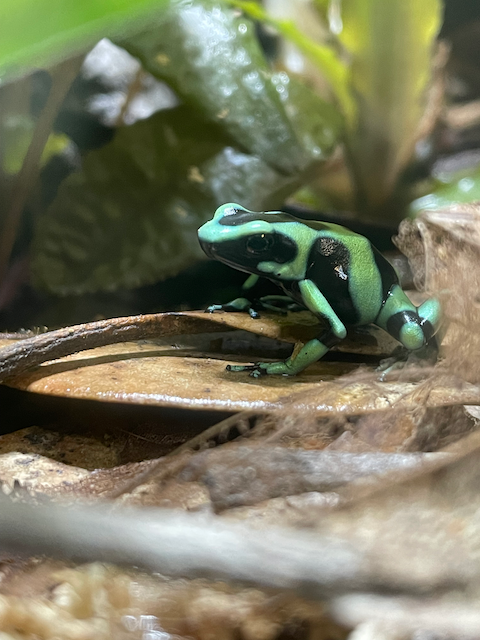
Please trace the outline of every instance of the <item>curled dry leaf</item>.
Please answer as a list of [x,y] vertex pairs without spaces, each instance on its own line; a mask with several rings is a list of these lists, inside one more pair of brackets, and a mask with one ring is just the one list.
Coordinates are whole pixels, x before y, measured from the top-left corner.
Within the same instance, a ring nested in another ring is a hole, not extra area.
[[480,382],[480,368],[478,356],[480,349],[480,308],[478,292],[480,291],[480,203],[460,204],[439,210],[422,212],[415,221],[403,221],[396,243],[413,263],[414,271],[420,274],[421,283],[428,292],[435,292],[440,299],[445,317],[444,366],[460,378],[472,382]]
[[[256,342],[259,336],[290,342],[308,340],[317,329],[317,325],[308,314],[293,314],[285,319],[267,317],[257,320],[238,314],[207,315],[199,312],[138,316],[95,322],[41,334],[0,350],[0,375],[9,376],[8,384],[26,390],[68,397],[196,409],[273,411],[285,408],[285,397],[289,396],[289,411],[310,411],[325,415],[339,411],[353,415],[392,408],[414,408],[419,401],[417,384],[410,382],[379,383],[377,376],[353,378],[336,385],[335,378],[358,369],[358,360],[378,362],[396,343],[377,330],[346,340],[332,356],[333,361],[325,359],[293,378],[275,376],[253,379],[244,373],[234,374],[225,371],[225,365],[239,357],[222,355],[221,341],[209,340],[188,346],[188,335],[206,333],[217,333],[233,329],[247,330],[258,337],[248,343],[249,354],[247,361],[261,359],[264,344]],[[462,404],[477,404],[480,400],[479,387],[439,380],[437,385],[430,385],[424,399],[427,406]],[[350,352],[350,357],[334,355],[341,352]]]

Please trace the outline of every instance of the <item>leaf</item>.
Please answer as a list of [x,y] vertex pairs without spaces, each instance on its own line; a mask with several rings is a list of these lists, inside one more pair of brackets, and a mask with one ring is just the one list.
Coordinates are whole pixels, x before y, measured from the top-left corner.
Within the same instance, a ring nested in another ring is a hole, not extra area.
[[351,94],[350,85],[350,74],[348,66],[341,60],[333,48],[325,44],[316,42],[307,36],[291,21],[274,19],[256,2],[248,0],[228,0],[230,4],[239,8],[252,18],[273,26],[276,30],[296,45],[300,51],[316,65],[330,84],[340,108],[347,121],[352,121],[355,116],[355,104]]
[[358,110],[356,120],[346,133],[351,162],[363,208],[368,208],[371,214],[385,215],[381,208],[394,187],[398,175],[412,154],[420,119],[424,111],[425,93],[430,77],[432,52],[441,22],[442,6],[439,0],[429,0],[419,3],[414,0],[343,0],[341,16],[344,25],[339,37],[351,57],[351,83]]
[[3,0],[0,4],[0,75],[19,73],[23,67],[31,68],[46,64],[81,49],[86,49],[102,37],[124,34],[129,31],[137,30],[152,22],[167,4],[167,0],[87,0],[66,3],[62,0]]
[[429,193],[413,201],[410,206],[410,212],[415,215],[423,210],[435,210],[447,208],[459,203],[472,203],[480,200],[480,167],[473,171],[467,171],[458,172],[450,176],[440,183]]
[[[165,15],[160,31],[149,31],[120,42],[128,51],[139,58],[146,69],[155,76],[167,82],[186,102],[199,108],[207,118],[219,124],[236,142],[237,146],[259,157],[278,171],[290,176],[303,170],[312,162],[312,155],[297,140],[295,123],[291,120],[289,110],[301,110],[301,102],[293,100],[291,94],[293,82],[286,73],[272,74],[259,47],[253,23],[220,3],[203,0],[173,6]],[[328,157],[338,139],[342,120],[332,107],[310,92],[309,105],[312,109],[304,109],[300,117],[315,129],[315,146],[314,161]]]
[[[451,381],[439,379],[437,384],[427,379],[423,392],[421,385],[410,382],[380,382],[375,374],[368,378],[338,380],[339,376],[355,371],[368,353],[375,363],[396,347],[396,342],[377,329],[370,334],[356,335],[342,342],[329,360],[321,360],[294,377],[271,376],[255,379],[244,373],[234,374],[224,369],[232,361],[247,362],[268,358],[279,359],[277,342],[269,350],[259,336],[288,341],[305,341],[318,333],[318,322],[309,314],[291,314],[285,318],[269,317],[254,320],[247,315],[229,313],[209,315],[202,311],[115,319],[93,323],[88,332],[79,333],[89,324],[63,329],[22,342],[6,357],[8,347],[0,353],[0,368],[9,374],[8,384],[31,392],[112,402],[225,411],[289,412],[290,417],[298,413],[304,425],[308,416],[360,415],[375,412],[390,411],[394,408],[409,411],[421,406],[434,407],[478,403],[480,392],[478,385],[452,386]],[[46,344],[64,344],[64,353],[76,352],[79,343],[85,346],[100,334],[99,326],[110,325],[118,338],[104,346],[54,360]],[[256,335],[242,336],[248,355],[232,356],[232,341],[230,333],[223,349],[220,334],[237,327]],[[17,368],[26,365],[26,358],[35,358],[44,355],[40,366],[23,373]],[[116,343],[118,339],[130,339],[129,335],[143,335],[143,340]],[[337,356],[338,352],[360,355],[356,359]],[[68,339],[74,342],[69,352]],[[129,328],[137,333],[127,333]]]
[[371,483],[378,486],[378,478],[393,471],[416,470],[427,462],[442,459],[441,454],[396,453],[355,453],[335,451],[313,451],[275,446],[269,443],[262,445],[256,442],[254,446],[242,445],[232,445],[226,450],[220,447],[196,454],[187,464],[180,474],[181,481],[200,482],[208,489],[212,503],[216,512],[234,507],[256,504],[275,497],[297,495],[309,492],[325,492],[338,490],[342,486],[363,478],[363,484]]
[[228,145],[228,140],[217,126],[197,118],[187,106],[159,112],[150,118],[120,129],[110,144],[85,156],[82,169],[63,182],[55,200],[39,224],[33,247],[33,269],[35,285],[61,294],[113,289],[120,286],[133,287],[172,275],[203,256],[196,237],[197,228],[211,216],[216,207],[231,194],[251,205],[258,204],[266,193],[270,194],[284,182],[278,174],[259,159],[247,155]]

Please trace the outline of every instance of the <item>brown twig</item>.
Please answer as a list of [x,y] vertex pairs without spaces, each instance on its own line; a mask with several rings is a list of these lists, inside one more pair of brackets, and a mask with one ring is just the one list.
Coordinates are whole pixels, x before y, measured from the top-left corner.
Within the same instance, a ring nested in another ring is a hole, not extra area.
[[125,98],[118,116],[115,122],[115,127],[119,127],[125,125],[124,119],[134,97],[138,94],[142,87],[143,80],[145,76],[145,70],[140,66],[128,88]]

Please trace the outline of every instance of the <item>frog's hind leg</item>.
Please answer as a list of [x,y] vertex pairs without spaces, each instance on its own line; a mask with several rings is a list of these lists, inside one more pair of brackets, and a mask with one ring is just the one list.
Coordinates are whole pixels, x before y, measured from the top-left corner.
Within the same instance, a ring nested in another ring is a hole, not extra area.
[[322,358],[330,349],[340,341],[339,337],[335,335],[332,331],[328,330],[317,338],[311,340],[304,344],[299,351],[295,351],[287,360],[279,362],[259,362],[253,365],[228,365],[226,370],[235,372],[244,371],[249,371],[252,377],[258,377],[262,375],[296,375],[302,371],[311,364]]
[[[399,286],[395,285],[391,291],[375,322],[379,326],[399,341],[408,352],[415,351],[417,360],[433,364],[437,356],[438,348],[434,337],[440,326],[441,317],[439,301],[434,298],[429,299],[417,308],[411,302]],[[381,363],[379,369],[384,371],[384,375],[392,370],[403,366],[402,361],[406,360],[408,353],[405,353],[403,357],[393,359],[389,358]]]
[[287,360],[282,362],[266,363],[260,362],[253,365],[229,365],[226,370],[233,371],[251,371],[250,375],[254,377],[267,374],[286,375],[295,375],[324,356],[327,351],[345,337],[346,329],[338,316],[315,284],[309,280],[299,281],[299,289],[306,306],[316,315],[323,318],[330,326],[320,336],[307,342],[298,352],[294,352]]
[[421,324],[424,329],[426,335],[430,334],[430,337],[433,337],[439,329],[442,321],[442,317],[440,303],[437,298],[429,298],[417,308],[417,312],[421,320]]
[[403,291],[399,285],[394,285],[376,319],[374,323],[385,330],[402,344],[408,351],[414,351],[420,349],[427,344],[439,328],[440,320],[440,307],[438,301],[433,298],[426,301],[417,309]]

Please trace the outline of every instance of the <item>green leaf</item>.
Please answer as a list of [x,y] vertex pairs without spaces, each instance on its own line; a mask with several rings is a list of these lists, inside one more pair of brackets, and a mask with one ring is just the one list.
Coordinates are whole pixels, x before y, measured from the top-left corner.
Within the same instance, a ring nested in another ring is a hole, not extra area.
[[[131,53],[139,58],[147,70],[173,87],[184,101],[201,109],[207,118],[217,123],[235,140],[238,147],[259,157],[268,164],[286,175],[292,175],[304,170],[311,164],[313,145],[305,147],[298,144],[295,128],[288,113],[291,80],[286,73],[272,75],[261,51],[251,21],[223,4],[204,0],[193,2],[184,2],[171,8],[165,15],[161,28],[138,35],[120,43]],[[310,98],[310,103],[315,99],[318,113],[305,113],[301,118],[314,120],[316,129],[315,160],[327,157],[337,142],[341,125],[338,115],[319,99]]]
[[352,98],[350,87],[350,74],[349,67],[339,57],[333,48],[325,44],[316,42],[307,36],[291,21],[274,19],[256,2],[249,0],[226,0],[231,4],[239,8],[254,19],[271,25],[281,34],[295,44],[301,52],[317,66],[331,86],[339,106],[347,121],[353,122],[355,115],[355,104]]
[[235,198],[253,208],[259,206],[276,191],[284,188],[285,178],[258,158],[249,155],[234,147],[218,127],[195,116],[190,108],[184,106],[156,114],[131,126],[120,129],[113,141],[104,147],[86,155],[82,170],[71,175],[61,186],[56,199],[40,222],[33,248],[33,272],[36,285],[59,294],[76,293],[138,286],[172,275],[203,256],[196,237],[197,228],[210,217],[218,204]]
[[168,0],[72,0],[68,3],[64,0],[0,0],[0,77],[7,72],[10,74],[21,71],[21,67],[37,67],[93,45],[99,39],[106,36],[120,36],[144,28],[146,24],[151,25],[164,6],[168,5]]
[[423,210],[435,210],[449,207],[458,203],[469,203],[480,201],[480,166],[473,171],[466,171],[458,172],[454,175],[449,177],[447,182],[440,183],[429,193],[413,201],[410,206],[410,214],[414,215]]
[[356,120],[346,133],[351,163],[361,200],[362,208],[371,214],[386,215],[382,208],[394,188],[398,175],[412,155],[420,121],[425,109],[425,96],[431,73],[432,52],[441,22],[442,6],[440,0],[388,0],[343,0],[341,16],[343,27],[339,36],[351,57],[351,76],[352,88],[358,107]]

